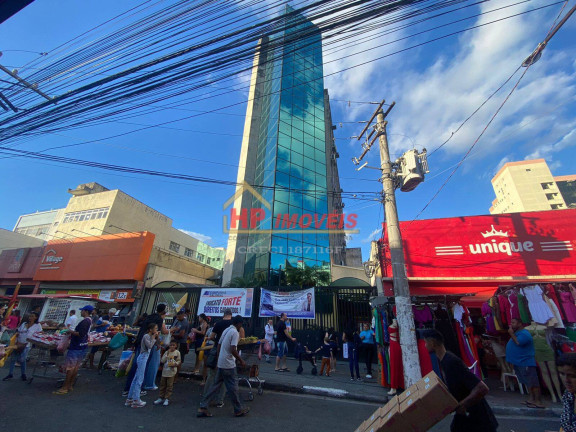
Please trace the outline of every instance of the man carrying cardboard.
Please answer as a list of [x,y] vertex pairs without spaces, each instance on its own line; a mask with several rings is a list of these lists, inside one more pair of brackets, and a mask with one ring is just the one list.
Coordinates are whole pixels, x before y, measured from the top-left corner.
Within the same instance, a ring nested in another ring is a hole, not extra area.
[[470,371],[460,358],[445,349],[443,335],[436,330],[431,330],[426,333],[425,339],[427,351],[435,353],[439,360],[442,377],[450,392],[458,402],[451,426],[451,432],[491,432],[497,430],[498,423],[492,411],[485,398],[489,390],[486,384]]

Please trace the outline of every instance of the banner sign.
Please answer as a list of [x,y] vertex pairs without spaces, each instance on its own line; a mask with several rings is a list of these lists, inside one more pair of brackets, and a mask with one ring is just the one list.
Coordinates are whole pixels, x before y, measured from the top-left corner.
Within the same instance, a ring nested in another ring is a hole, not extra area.
[[230,308],[233,316],[238,315],[245,317],[251,317],[252,313],[253,292],[253,288],[209,288],[202,289],[199,301],[198,314],[204,313],[208,316],[215,317],[222,317],[225,310]]
[[262,288],[261,291],[259,317],[271,317],[280,316],[281,313],[286,313],[289,318],[315,319],[315,303],[314,288],[299,291],[285,292],[280,292],[270,291]]

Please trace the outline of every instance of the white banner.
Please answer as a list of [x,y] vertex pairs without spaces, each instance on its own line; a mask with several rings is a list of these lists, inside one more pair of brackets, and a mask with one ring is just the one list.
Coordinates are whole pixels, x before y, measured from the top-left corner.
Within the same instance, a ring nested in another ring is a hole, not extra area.
[[198,308],[198,314],[204,313],[205,315],[213,317],[222,317],[225,310],[230,309],[233,315],[240,315],[244,317],[251,317],[252,312],[253,292],[253,288],[206,288],[201,291]]
[[315,319],[315,301],[314,288],[299,291],[285,292],[279,292],[271,291],[261,288],[260,306],[259,313],[259,317],[273,317],[278,316],[282,313],[286,313],[289,318]]

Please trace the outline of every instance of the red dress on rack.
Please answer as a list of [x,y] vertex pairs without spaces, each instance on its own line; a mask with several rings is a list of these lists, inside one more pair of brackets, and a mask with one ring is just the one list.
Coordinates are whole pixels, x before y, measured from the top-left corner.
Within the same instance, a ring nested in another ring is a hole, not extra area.
[[391,326],[388,328],[390,337],[389,353],[390,361],[390,387],[394,389],[404,388],[403,366],[402,361],[402,354],[399,339],[399,330]]

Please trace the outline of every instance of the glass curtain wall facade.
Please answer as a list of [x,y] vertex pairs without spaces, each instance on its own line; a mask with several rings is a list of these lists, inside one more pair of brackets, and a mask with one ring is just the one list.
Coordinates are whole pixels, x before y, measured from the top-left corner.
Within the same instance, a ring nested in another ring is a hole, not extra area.
[[[290,18],[296,26],[290,26],[278,37],[283,39],[281,44],[276,38],[269,40],[265,64],[259,66],[265,77],[262,94],[258,102],[261,106],[254,177],[254,185],[264,185],[258,191],[272,206],[271,211],[265,209],[259,199],[253,198],[250,206],[266,210],[266,218],[248,233],[247,250],[243,277],[256,276],[267,281],[269,285],[279,284],[278,276],[286,267],[317,266],[330,271],[329,238],[328,233],[318,233],[317,230],[326,230],[328,212],[325,119],[321,34],[313,24],[300,15]],[[284,219],[285,215],[300,222],[294,226]]]

